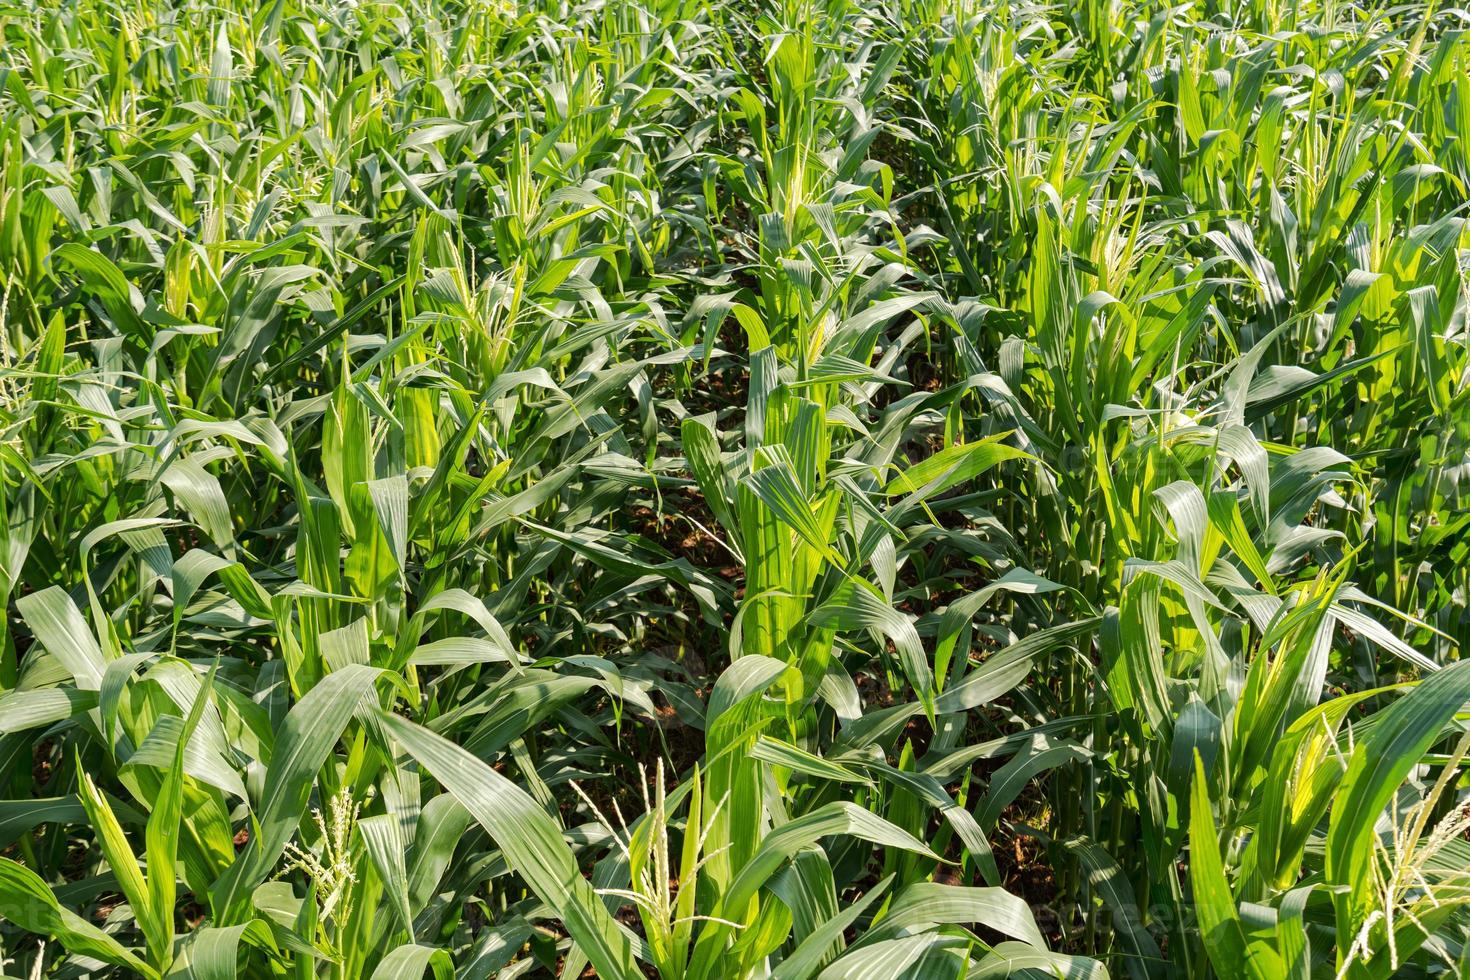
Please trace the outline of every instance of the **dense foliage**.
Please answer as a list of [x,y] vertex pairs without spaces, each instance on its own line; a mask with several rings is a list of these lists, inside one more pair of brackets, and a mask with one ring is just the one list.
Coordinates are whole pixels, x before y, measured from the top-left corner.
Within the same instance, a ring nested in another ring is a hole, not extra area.
[[10,977],[601,978],[1420,977],[1470,974],[1470,665],[1470,326],[1470,36],[1462,9],[1309,0],[1002,2],[975,0],[265,0],[0,1],[0,453],[0,974]]

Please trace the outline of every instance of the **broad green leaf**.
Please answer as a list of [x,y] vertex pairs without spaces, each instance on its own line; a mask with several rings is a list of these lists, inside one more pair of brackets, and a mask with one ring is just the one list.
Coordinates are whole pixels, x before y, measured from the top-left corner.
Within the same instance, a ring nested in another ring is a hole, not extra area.
[[374,683],[382,671],[361,665],[350,665],[325,677],[291,710],[277,738],[248,845],[211,890],[211,902],[219,925],[237,925],[247,919],[249,894],[269,873],[298,827],[320,769],[334,749],[349,720],[361,707],[375,702]]
[[61,906],[52,891],[41,878],[27,868],[5,857],[0,857],[0,916],[29,932],[54,938],[70,951],[129,969],[150,980],[159,977],[158,972],[120,944],[113,937]]
[[525,879],[530,888],[558,914],[575,941],[603,977],[615,978],[639,977],[629,943],[584,879],[557,823],[525,791],[458,746],[400,717],[384,714],[382,725],[469,811],[499,845],[509,864]]

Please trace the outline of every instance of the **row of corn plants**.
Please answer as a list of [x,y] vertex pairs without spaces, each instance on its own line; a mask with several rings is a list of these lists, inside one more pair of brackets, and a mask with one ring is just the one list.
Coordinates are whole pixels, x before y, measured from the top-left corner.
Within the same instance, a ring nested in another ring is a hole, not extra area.
[[0,977],[11,978],[893,978],[1431,978],[1470,972],[1470,506],[1470,355],[1465,222],[1470,183],[1470,42],[1464,11],[1421,3],[900,0],[532,0],[0,1],[0,666]]

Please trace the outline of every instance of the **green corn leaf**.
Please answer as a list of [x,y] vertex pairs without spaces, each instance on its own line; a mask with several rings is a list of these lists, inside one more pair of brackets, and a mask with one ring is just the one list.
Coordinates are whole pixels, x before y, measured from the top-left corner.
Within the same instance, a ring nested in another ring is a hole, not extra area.
[[1281,962],[1275,953],[1248,937],[1224,872],[1208,790],[1208,781],[1202,760],[1196,755],[1192,785],[1189,824],[1189,835],[1191,850],[1190,879],[1197,908],[1205,947],[1216,970],[1223,975],[1237,975],[1239,970],[1252,980],[1264,980],[1281,975]]
[[263,950],[274,956],[279,955],[279,948],[274,934],[266,922],[259,920],[252,921],[229,927],[204,927],[191,932],[181,959],[185,959],[184,976],[192,980],[230,980],[240,975],[239,958],[243,947],[251,947]]
[[37,639],[66,669],[83,691],[98,691],[107,661],[93,633],[70,596],[56,585],[17,599],[16,604],[22,618],[31,629]]
[[297,828],[319,771],[333,749],[344,728],[361,703],[373,700],[373,685],[382,671],[367,666],[350,665],[325,677],[292,709],[276,739],[259,806],[248,846],[211,889],[211,902],[219,925],[236,925],[248,918],[249,892],[267,876]]
[[798,481],[789,459],[780,448],[762,449],[760,457],[764,465],[750,473],[743,482],[783,525],[793,531],[809,546],[834,566],[842,567],[842,559],[831,546],[826,530],[820,524]]
[[404,839],[399,818],[392,813],[360,819],[357,826],[367,854],[383,883],[389,899],[390,907],[398,917],[400,926],[412,936],[414,930],[406,859],[407,843]]
[[870,888],[861,898],[822,923],[787,957],[771,973],[772,980],[795,980],[816,974],[832,957],[832,950],[842,938],[843,934],[887,889],[892,880],[891,875]]
[[154,919],[150,927],[145,929],[149,936],[152,956],[166,969],[171,960],[177,887],[175,867],[184,816],[185,747],[203,717],[210,700],[216,667],[202,683],[176,741],[172,759],[146,825],[145,850],[148,868],[148,903],[136,912]]
[[865,777],[843,765],[829,761],[781,740],[761,735],[751,749],[751,757],[769,764],[781,766],[806,775],[821,779],[871,784]]
[[170,951],[171,930],[160,928],[161,920],[153,911],[151,894],[137,859],[109,803],[86,772],[80,769],[77,775],[78,795],[87,817],[97,834],[99,844],[121,892],[132,907],[136,918],[145,935],[151,958],[156,962]]
[[580,872],[559,826],[527,793],[458,746],[406,720],[384,714],[382,724],[462,804],[498,843],[511,867],[521,874],[535,893],[552,908],[565,923],[575,941],[603,977],[637,978],[630,942],[618,928]]
[[86,811],[75,796],[0,801],[0,846],[8,846],[21,834],[47,823],[78,823],[88,819]]
[[976,923],[1040,949],[1046,949],[1046,943],[1026,902],[1001,888],[977,888],[921,882],[910,886],[898,894],[874,927],[865,934],[859,946],[899,937],[909,931],[917,932],[930,925]]
[[0,734],[10,734],[29,730],[72,719],[92,709],[97,703],[96,696],[90,691],[69,687],[4,692],[0,697]]
[[451,980],[455,975],[452,961],[447,950],[412,944],[396,947],[382,958],[372,975],[372,980],[422,980],[426,969],[431,970],[435,980]]
[[51,256],[52,262],[71,269],[79,276],[90,294],[95,295],[113,322],[124,335],[142,342],[151,331],[138,314],[141,302],[136,290],[116,264],[99,251],[76,243],[68,242],[57,247]]
[[1344,890],[1333,898],[1339,909],[1337,921],[1340,951],[1350,947],[1355,932],[1376,900],[1376,891],[1368,872],[1374,824],[1411,769],[1441,736],[1447,723],[1470,702],[1470,662],[1459,662],[1424,679],[1408,694],[1387,708],[1354,748],[1345,777],[1333,803],[1325,853],[1325,880]]
[[884,493],[890,496],[914,494],[922,499],[938,495],[953,487],[969,481],[999,464],[1008,460],[1032,458],[1029,454],[1001,442],[1012,434],[1001,433],[975,442],[953,445],[928,457],[916,465],[908,467],[885,486]]
[[0,915],[28,932],[53,937],[69,951],[129,969],[148,980],[156,980],[159,973],[117,942],[114,938],[73,913],[61,907],[51,889],[33,872],[8,858],[0,857]]

